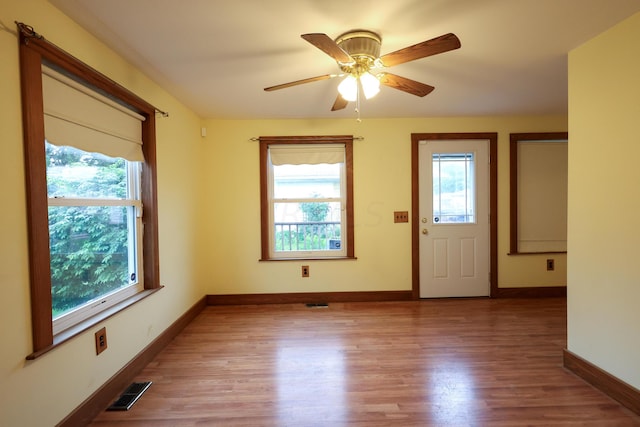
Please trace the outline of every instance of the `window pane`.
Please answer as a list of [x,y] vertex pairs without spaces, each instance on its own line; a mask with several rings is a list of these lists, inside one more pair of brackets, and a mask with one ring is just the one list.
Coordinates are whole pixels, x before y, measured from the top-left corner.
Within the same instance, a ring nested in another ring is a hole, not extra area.
[[129,243],[134,214],[134,207],[86,206],[64,206],[62,207],[49,207],[49,218],[52,292],[52,314],[54,319],[67,312],[95,299],[136,282],[135,262],[129,262],[135,259],[135,245]]
[[438,153],[433,155],[433,223],[475,223],[475,186],[474,153],[464,153],[444,154]]
[[340,250],[342,246],[341,239],[341,202],[295,202],[291,203],[274,203],[274,247],[276,251]]
[[273,166],[274,180],[274,198],[279,199],[306,198],[336,198],[340,197],[340,169],[343,164],[317,164],[315,165],[289,165]]
[[71,147],[59,147],[46,142],[47,182],[48,197],[87,198],[127,198],[127,183],[126,160],[108,157],[97,153],[90,153]]

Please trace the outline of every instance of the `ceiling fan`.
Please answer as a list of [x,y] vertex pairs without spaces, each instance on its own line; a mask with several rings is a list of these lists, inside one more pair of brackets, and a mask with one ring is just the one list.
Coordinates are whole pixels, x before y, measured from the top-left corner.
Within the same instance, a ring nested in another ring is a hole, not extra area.
[[339,77],[345,77],[338,87],[339,93],[332,107],[332,111],[344,109],[350,101],[357,101],[361,90],[367,99],[378,93],[380,84],[418,96],[423,97],[433,91],[434,87],[417,81],[386,72],[386,68],[422,58],[442,53],[459,48],[461,43],[455,34],[450,33],[380,56],[381,37],[376,33],[365,30],[354,30],[341,35],[334,40],[322,33],[301,34],[302,38],[324,52],[335,60],[342,72],[341,74],[327,74],[264,88],[265,91],[273,91],[307,83]]

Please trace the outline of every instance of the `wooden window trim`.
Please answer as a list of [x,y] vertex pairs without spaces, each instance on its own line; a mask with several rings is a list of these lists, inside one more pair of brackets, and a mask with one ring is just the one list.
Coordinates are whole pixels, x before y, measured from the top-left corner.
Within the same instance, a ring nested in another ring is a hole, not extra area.
[[[326,260],[355,259],[354,238],[353,178],[353,136],[342,135],[338,136],[301,136],[259,137],[260,151],[260,201],[261,223],[261,261],[299,261],[303,259]],[[270,145],[279,144],[326,144],[328,143],[338,143],[345,144],[345,148],[346,204],[346,236],[347,252],[345,257],[324,257],[302,258],[271,258],[269,254],[269,229],[270,225],[269,214],[267,167],[268,149]]]
[[525,252],[518,251],[518,143],[524,141],[562,140],[568,140],[568,132],[540,132],[536,133],[514,133],[510,134],[510,169],[509,173],[510,183],[510,248],[509,255],[526,255],[564,253],[568,253],[565,251]]
[[[143,222],[144,229],[143,248],[144,290],[148,291],[160,289],[158,236],[155,114],[156,108],[115,82],[46,40],[25,24],[18,24],[22,105],[29,249],[33,352],[28,359],[36,357],[69,338],[54,341],[51,313],[52,304],[48,222],[48,202],[47,198],[44,117],[42,83],[42,62],[46,62],[127,104],[145,117],[142,127],[143,151],[145,159],[142,168],[142,202],[144,207]],[[136,302],[142,298],[133,298],[130,303]],[[104,315],[93,322],[103,320]]]

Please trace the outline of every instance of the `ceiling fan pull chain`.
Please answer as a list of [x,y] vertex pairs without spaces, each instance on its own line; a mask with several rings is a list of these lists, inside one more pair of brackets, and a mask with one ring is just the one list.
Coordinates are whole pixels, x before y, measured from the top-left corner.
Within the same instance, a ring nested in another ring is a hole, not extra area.
[[355,111],[357,115],[357,117],[356,119],[358,123],[361,122],[360,111],[360,90],[359,85],[360,87],[359,83],[356,87],[356,104]]

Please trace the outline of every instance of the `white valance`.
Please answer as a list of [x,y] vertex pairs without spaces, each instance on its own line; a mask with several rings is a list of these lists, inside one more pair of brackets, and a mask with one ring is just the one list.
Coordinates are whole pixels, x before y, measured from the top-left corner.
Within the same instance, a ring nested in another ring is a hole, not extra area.
[[72,146],[87,152],[95,152],[132,161],[144,161],[142,149],[142,122],[145,118],[90,88],[44,65],[42,74],[45,127],[45,137],[50,143],[60,146]]
[[302,144],[298,145],[292,144],[284,144],[282,145],[269,145],[269,152],[272,165],[283,165],[287,164],[291,165],[310,164],[333,164],[345,162],[345,144]]

